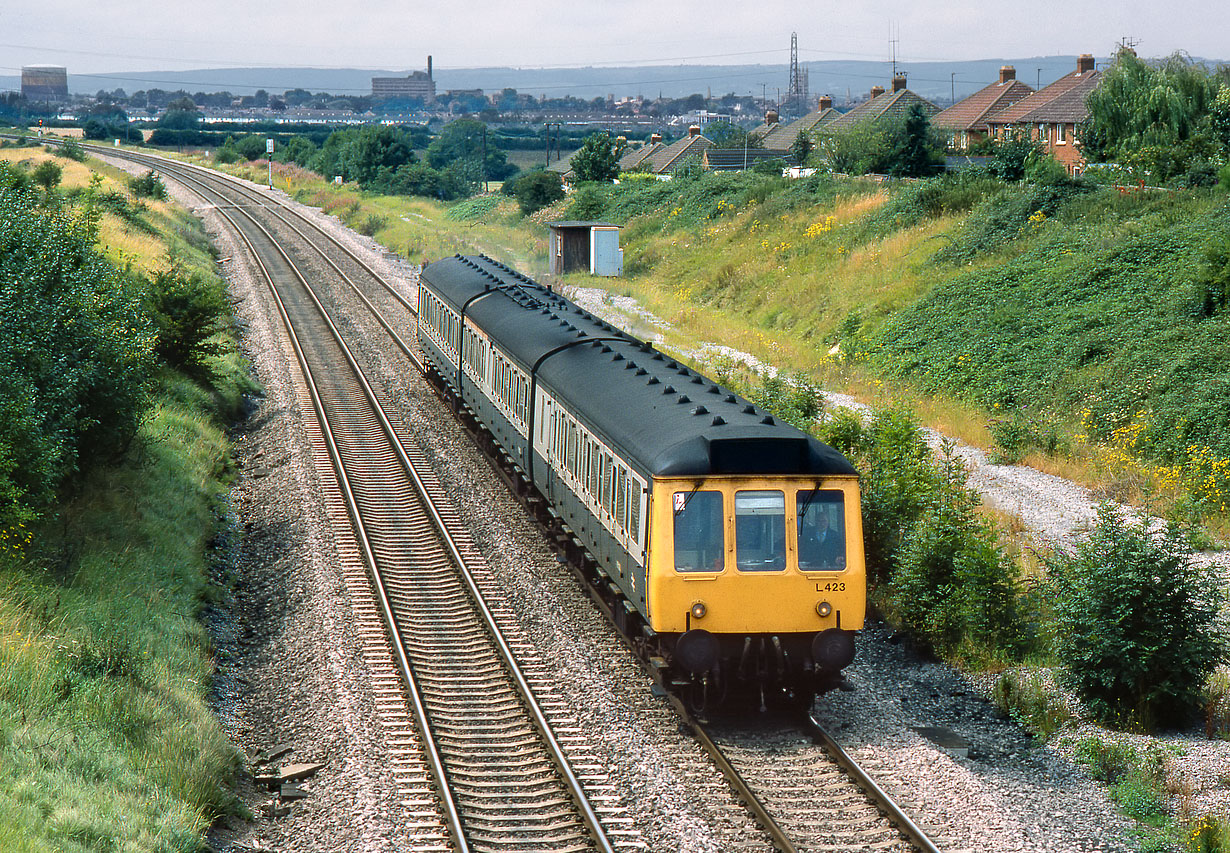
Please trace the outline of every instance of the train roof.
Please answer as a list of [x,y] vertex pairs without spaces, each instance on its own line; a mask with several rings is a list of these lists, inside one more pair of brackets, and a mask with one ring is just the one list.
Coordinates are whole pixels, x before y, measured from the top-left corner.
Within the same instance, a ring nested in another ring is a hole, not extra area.
[[427,265],[422,276],[432,288],[488,334],[528,372],[533,371],[548,390],[635,465],[654,476],[700,476],[730,474],[856,475],[855,469],[840,453],[655,349],[651,345],[601,320],[553,291],[489,258],[459,256]]

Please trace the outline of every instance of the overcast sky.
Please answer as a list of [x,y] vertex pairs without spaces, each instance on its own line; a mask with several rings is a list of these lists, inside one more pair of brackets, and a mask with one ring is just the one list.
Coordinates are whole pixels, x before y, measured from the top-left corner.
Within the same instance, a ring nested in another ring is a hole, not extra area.
[[1137,40],[1140,56],[1163,56],[1178,50],[1212,59],[1230,59],[1230,17],[1224,0],[914,0],[910,2],[787,2],[780,0],[608,0],[601,2],[462,0],[429,3],[392,0],[212,0],[190,3],[179,0],[13,0],[0,9],[0,74],[16,74],[24,64],[63,64],[72,73],[276,66],[380,68],[401,71],[424,67],[426,54],[433,54],[436,69],[487,66],[542,67],[636,64],[788,64],[791,31],[798,31],[799,60],[858,59],[884,60],[891,57],[890,39],[897,39],[897,55],[904,62],[1027,57],[1087,52],[1106,57],[1123,36]]

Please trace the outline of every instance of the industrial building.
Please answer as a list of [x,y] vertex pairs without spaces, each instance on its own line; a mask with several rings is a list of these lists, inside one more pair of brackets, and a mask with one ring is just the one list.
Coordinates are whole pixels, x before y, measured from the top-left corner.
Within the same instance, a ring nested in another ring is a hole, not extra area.
[[40,102],[59,102],[68,100],[67,72],[65,66],[35,65],[22,67],[21,90],[22,96],[31,101]]
[[432,71],[432,57],[428,55],[426,72],[416,71],[405,77],[371,77],[372,89],[372,97],[376,99],[417,99],[425,103],[435,101],[436,89]]

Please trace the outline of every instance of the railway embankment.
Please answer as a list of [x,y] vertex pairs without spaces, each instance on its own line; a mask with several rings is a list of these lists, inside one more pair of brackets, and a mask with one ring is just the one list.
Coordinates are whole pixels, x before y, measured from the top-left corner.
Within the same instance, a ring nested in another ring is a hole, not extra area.
[[[214,662],[206,619],[221,596],[222,544],[234,538],[234,519],[225,493],[233,473],[226,426],[241,414],[243,396],[252,389],[225,316],[227,304],[207,238],[195,220],[162,198],[159,185],[134,186],[115,170],[32,147],[0,149],[0,387],[0,539],[0,845],[5,850],[132,849],[193,850],[212,821],[241,809],[232,790],[241,763],[208,702]],[[195,319],[202,337],[175,333],[189,305],[202,311]],[[184,360],[157,346],[154,327],[164,343],[185,343]]]

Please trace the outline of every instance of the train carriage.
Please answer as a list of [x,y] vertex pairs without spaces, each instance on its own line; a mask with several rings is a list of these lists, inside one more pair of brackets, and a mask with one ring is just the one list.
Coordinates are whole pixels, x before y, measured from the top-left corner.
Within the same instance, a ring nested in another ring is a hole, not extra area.
[[651,657],[665,662],[671,679],[719,691],[733,685],[768,687],[804,696],[833,686],[853,655],[853,634],[864,624],[865,584],[857,473],[839,453],[538,284],[489,259],[457,257],[426,266],[420,280],[420,342],[439,379],[482,426],[592,557],[601,580],[621,597],[615,610],[623,629],[647,646]]

